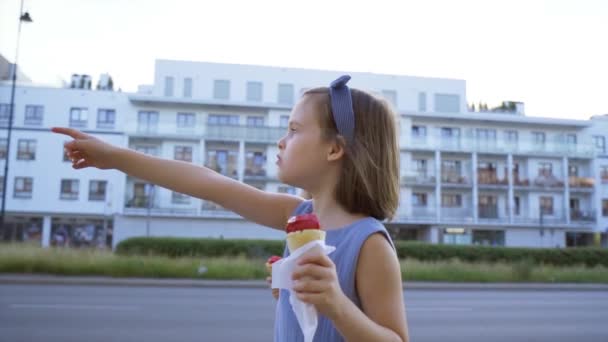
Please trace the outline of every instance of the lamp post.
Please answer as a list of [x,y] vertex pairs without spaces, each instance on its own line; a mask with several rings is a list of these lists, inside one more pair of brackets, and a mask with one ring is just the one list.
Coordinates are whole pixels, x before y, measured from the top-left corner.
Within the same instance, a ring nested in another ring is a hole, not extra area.
[[9,117],[7,131],[7,149],[2,186],[2,201],[0,209],[0,228],[4,229],[5,212],[6,202],[7,184],[10,156],[10,151],[12,127],[14,112],[14,108],[15,92],[18,68],[18,63],[19,41],[22,22],[33,22],[28,12],[23,13],[23,0],[21,0],[19,21],[18,26],[16,47],[15,58],[12,70],[12,74],[11,95],[9,109]]

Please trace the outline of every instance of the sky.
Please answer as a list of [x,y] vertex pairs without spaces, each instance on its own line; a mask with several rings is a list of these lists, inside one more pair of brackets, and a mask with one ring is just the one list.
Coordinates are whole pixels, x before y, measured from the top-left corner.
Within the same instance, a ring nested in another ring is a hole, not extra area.
[[[372,1],[312,0],[302,1],[280,0],[197,0],[24,0],[24,10],[30,13],[34,23],[22,24],[18,65],[34,82],[56,84],[61,80],[69,80],[71,73],[91,74],[95,85],[99,74],[107,72],[113,77],[115,85],[125,91],[136,91],[138,84],[152,84],[155,59],[169,59],[276,66],[461,79],[467,80],[467,102],[486,102],[490,107],[504,100],[524,101],[527,115],[585,120],[593,115],[608,113],[608,0],[430,0]],[[15,55],[20,0],[0,0],[0,53],[12,61]]]

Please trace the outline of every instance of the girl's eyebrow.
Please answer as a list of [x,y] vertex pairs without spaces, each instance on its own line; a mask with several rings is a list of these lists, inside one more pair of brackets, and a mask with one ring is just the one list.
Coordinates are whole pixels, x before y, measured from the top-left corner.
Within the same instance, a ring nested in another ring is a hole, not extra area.
[[303,126],[302,125],[302,124],[296,121],[292,120],[293,121],[289,121],[289,125]]

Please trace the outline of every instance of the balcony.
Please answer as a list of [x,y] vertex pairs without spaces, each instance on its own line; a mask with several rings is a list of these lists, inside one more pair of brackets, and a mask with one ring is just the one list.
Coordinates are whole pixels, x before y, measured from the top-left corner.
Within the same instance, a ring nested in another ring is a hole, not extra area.
[[200,215],[204,217],[213,218],[239,218],[241,217],[237,214],[224,208],[216,203],[208,201],[203,201],[201,206],[201,210]]
[[591,191],[593,189],[594,185],[594,179],[589,177],[582,177],[570,176],[569,179],[569,184],[570,188],[572,188],[582,190],[587,190]]
[[535,187],[546,188],[563,188],[564,186],[564,182],[553,175],[551,174],[540,174],[534,181],[534,185]]
[[512,153],[522,155],[557,156],[561,157],[563,156],[590,159],[595,155],[594,145],[590,143],[585,144],[581,143],[573,145],[562,142],[547,142],[543,144],[537,144],[531,139],[521,139],[518,141],[509,141],[505,139],[487,140],[482,140],[472,137],[463,137],[446,139],[435,135],[429,135],[427,136],[410,136],[409,142],[404,145],[404,149],[423,150],[428,150],[432,151],[439,150],[444,151],[467,152],[472,152],[502,154]]
[[436,182],[436,177],[428,174],[426,171],[414,170],[407,170],[402,177],[402,183],[407,185],[428,186],[434,186]]
[[402,222],[415,223],[432,223],[437,221],[437,211],[434,207],[422,206],[415,206],[417,207],[412,207],[411,212],[407,212],[401,211],[397,213],[398,221]]
[[574,209],[570,209],[570,218],[571,222],[579,222],[594,223],[596,222],[596,218],[595,211],[591,210],[584,211],[582,210]]
[[502,187],[508,185],[508,179],[499,179],[495,170],[493,169],[478,169],[478,175],[477,179],[480,186],[496,187]]
[[128,198],[126,199],[125,204],[125,208],[146,208],[150,205],[149,200],[150,196],[133,196],[135,197]]
[[462,186],[466,187],[471,186],[470,180],[465,176],[460,174],[450,173],[443,173],[441,176],[441,181],[442,185],[451,186],[456,186],[454,187]]
[[553,226],[560,227],[569,227],[569,226],[566,220],[566,213],[561,210],[557,210],[550,214],[530,214],[519,216],[514,217],[514,224],[525,225],[543,227],[549,227]]
[[224,125],[206,125],[204,137],[209,140],[244,140],[249,142],[268,143],[275,144],[285,134],[286,130],[284,127],[256,126]]
[[453,223],[473,223],[473,212],[472,208],[464,207],[459,208],[445,207],[441,207],[441,214],[442,222]]
[[268,177],[267,172],[265,169],[252,169],[246,168],[244,171],[244,180],[249,181],[264,181],[269,179],[269,175]]
[[496,206],[478,206],[478,217],[481,219],[497,219],[499,218],[498,211],[498,207]]

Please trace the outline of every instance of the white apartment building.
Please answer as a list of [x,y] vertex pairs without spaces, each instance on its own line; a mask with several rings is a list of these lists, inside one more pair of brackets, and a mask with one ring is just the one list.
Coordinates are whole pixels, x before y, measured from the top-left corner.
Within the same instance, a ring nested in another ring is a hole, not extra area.
[[[6,149],[10,91],[10,83],[0,83],[0,146],[0,167],[10,157],[7,185],[6,224],[0,235],[5,240],[31,241],[44,245],[102,245],[111,241],[113,246],[128,237],[151,236],[282,239],[283,233],[248,222],[214,204],[150,185],[116,171],[88,169],[75,171],[64,158],[62,143],[67,139],[49,132],[51,126],[75,127],[115,144],[165,158],[178,159],[209,167],[225,175],[267,191],[296,193],[296,189],[278,182],[274,156],[278,153],[277,142],[285,132],[291,108],[304,90],[327,83],[345,72],[179,61],[157,60],[153,85],[141,85],[136,93],[70,88],[50,88],[20,85],[17,89],[10,152]],[[587,121],[528,117],[523,114],[523,103],[507,103],[503,112],[473,112],[467,106],[465,81],[458,80],[358,73],[350,73],[353,77],[350,86],[369,90],[387,98],[397,108],[400,118],[401,170],[402,180],[401,203],[397,217],[385,225],[396,238],[445,243],[543,247],[607,244],[608,214],[608,116],[596,116]]]

